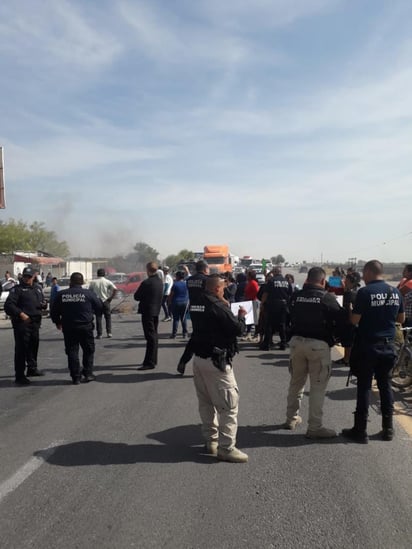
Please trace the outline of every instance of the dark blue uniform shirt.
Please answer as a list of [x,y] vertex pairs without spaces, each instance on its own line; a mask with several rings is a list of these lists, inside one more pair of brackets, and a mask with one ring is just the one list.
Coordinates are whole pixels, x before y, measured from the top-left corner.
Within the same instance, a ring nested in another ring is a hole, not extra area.
[[401,294],[398,290],[381,280],[377,280],[368,283],[365,287],[360,288],[357,293],[355,302],[352,313],[362,315],[358,327],[357,334],[363,341],[372,341],[386,338],[390,339],[394,339],[395,335],[395,324],[398,314],[404,312]]
[[56,324],[61,324],[63,328],[69,328],[93,322],[93,316],[102,312],[103,307],[102,303],[93,292],[80,286],[73,286],[58,293],[51,306],[51,315],[52,321]]

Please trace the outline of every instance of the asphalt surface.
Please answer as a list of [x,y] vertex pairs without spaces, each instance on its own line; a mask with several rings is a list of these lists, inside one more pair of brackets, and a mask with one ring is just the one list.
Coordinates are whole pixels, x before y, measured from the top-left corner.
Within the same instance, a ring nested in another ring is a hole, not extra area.
[[[175,375],[175,368],[184,345],[183,339],[170,340],[171,323],[162,323],[158,369],[139,373],[136,368],[142,360],[145,346],[139,317],[135,313],[114,315],[113,339],[98,340],[95,360],[97,381],[79,386],[70,385],[61,335],[47,318],[42,325],[39,364],[47,375],[34,380],[30,387],[13,386],[13,336],[8,321],[0,321],[1,370],[0,375],[0,548],[223,548],[362,548],[409,549],[412,545],[412,497],[411,462],[412,440],[399,424],[394,442],[384,442],[379,439],[380,421],[377,401],[371,407],[369,427],[371,442],[367,445],[348,444],[342,437],[317,443],[304,438],[308,398],[303,398],[303,423],[294,433],[280,429],[285,417],[285,405],[288,382],[288,353],[279,351],[262,352],[252,343],[244,342],[234,364],[240,390],[238,446],[249,454],[249,464],[225,464],[203,454],[196,400],[190,365],[184,378]],[[346,368],[334,367],[324,407],[325,425],[336,429],[351,426],[356,386],[346,387]]]

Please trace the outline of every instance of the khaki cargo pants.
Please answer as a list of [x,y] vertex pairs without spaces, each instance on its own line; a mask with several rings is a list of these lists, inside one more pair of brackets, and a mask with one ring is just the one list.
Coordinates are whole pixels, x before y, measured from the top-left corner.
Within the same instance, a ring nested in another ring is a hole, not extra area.
[[287,421],[290,421],[298,417],[305,386],[308,376],[310,380],[309,407],[308,430],[314,431],[322,427],[323,405],[326,388],[331,374],[331,355],[329,345],[325,342],[320,340],[298,336],[293,336],[290,342],[290,369],[291,377],[287,401]]
[[202,423],[202,432],[206,442],[217,441],[220,448],[230,450],[234,448],[236,443],[238,407],[239,396],[237,383],[230,364],[226,368],[226,372],[221,371],[213,365],[211,358],[202,358],[195,356],[193,362],[193,366],[194,382],[199,404],[199,411]]

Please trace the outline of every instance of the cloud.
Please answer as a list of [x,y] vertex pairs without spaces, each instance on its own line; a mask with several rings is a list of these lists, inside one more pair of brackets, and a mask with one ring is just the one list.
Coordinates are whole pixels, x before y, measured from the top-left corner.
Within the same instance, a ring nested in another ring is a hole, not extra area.
[[55,138],[48,141],[40,141],[24,147],[13,143],[6,143],[5,151],[7,151],[7,172],[10,179],[17,181],[29,178],[33,179],[37,178],[54,177],[66,178],[79,172],[85,172],[112,165],[130,163],[138,163],[148,160],[165,158],[170,154],[170,150],[165,148],[135,147],[131,146],[123,147],[111,146],[84,138],[80,137],[67,137]]
[[118,12],[124,20],[134,31],[133,41],[144,54],[160,63],[172,63],[174,71],[176,66],[202,64],[218,67],[228,66],[232,67],[241,66],[252,62],[257,64],[268,63],[276,65],[284,62],[284,55],[275,50],[269,51],[265,50],[257,43],[238,33],[219,30],[216,26],[206,24],[197,17],[193,17],[189,24],[184,14],[169,8],[163,4],[161,10],[155,2],[147,3],[136,1],[130,2],[122,1],[118,7]]
[[270,28],[283,27],[291,24],[303,18],[324,12],[331,12],[342,0],[255,0],[251,3],[250,0],[227,0],[223,2],[220,0],[209,0],[199,5],[199,10],[204,16],[209,18],[215,24],[230,28],[243,28],[250,29],[251,33],[256,27],[265,28]]
[[99,69],[111,63],[122,50],[121,43],[108,30],[96,29],[93,18],[89,21],[75,4],[66,0],[46,0],[36,4],[35,10],[31,1],[18,0],[12,4],[4,2],[0,7],[0,48],[2,52],[13,56],[14,62],[23,67],[47,67],[61,73],[71,70],[89,71],[95,69]]

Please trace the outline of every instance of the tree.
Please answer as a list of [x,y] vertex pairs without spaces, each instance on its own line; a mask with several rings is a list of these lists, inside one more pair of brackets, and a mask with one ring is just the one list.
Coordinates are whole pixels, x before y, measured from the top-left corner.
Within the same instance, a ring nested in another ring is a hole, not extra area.
[[137,262],[143,265],[151,261],[157,261],[158,259],[159,252],[147,244],[143,242],[138,242],[134,247],[137,257]]
[[35,222],[30,225],[30,243],[32,244],[31,249],[44,251],[50,254],[63,257],[67,257],[70,252],[68,245],[65,241],[60,242],[58,241],[54,232],[46,230],[43,223]]
[[40,250],[49,254],[58,256],[63,258],[68,256],[70,252],[68,245],[65,241],[58,241],[55,232],[46,230],[44,223],[34,222],[29,226],[21,220],[17,221],[12,219],[7,222],[0,221],[0,252],[9,253],[13,253],[17,250],[32,251],[36,251]]
[[279,265],[285,262],[285,258],[280,254],[277,255],[272,257],[271,258],[271,262],[275,265]]
[[164,261],[166,265],[173,267],[177,265],[182,262],[193,260],[195,254],[191,251],[186,249],[184,249],[177,253],[179,254],[173,255],[173,254],[166,257]]

